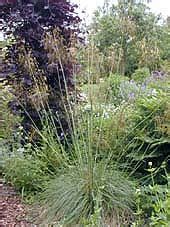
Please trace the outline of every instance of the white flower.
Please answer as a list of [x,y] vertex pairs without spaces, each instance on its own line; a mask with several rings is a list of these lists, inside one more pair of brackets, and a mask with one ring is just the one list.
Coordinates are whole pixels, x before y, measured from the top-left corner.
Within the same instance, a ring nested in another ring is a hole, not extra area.
[[96,117],[99,117],[100,115],[100,113],[98,113],[97,112]]
[[91,105],[88,104],[84,106],[84,110],[87,111],[91,110]]
[[20,131],[24,129],[23,128],[22,126],[19,126],[19,129]]
[[108,112],[104,112],[104,113],[103,115],[106,120],[107,118],[108,120],[109,116]]
[[157,95],[157,93],[156,89],[153,89],[152,91],[152,95],[155,96]]
[[136,189],[136,192],[137,194],[141,192],[140,189]]
[[148,162],[148,164],[151,168],[152,165],[152,162]]
[[24,153],[25,149],[23,148],[19,148],[18,147],[17,152],[22,153]]
[[85,101],[83,102],[87,101],[87,95],[84,93],[80,93],[79,97],[80,101]]

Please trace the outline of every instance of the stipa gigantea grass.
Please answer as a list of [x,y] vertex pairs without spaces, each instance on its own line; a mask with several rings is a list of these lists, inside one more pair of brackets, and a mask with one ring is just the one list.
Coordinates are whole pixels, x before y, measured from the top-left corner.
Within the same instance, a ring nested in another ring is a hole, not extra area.
[[[47,100],[43,98],[40,86],[33,74],[36,86],[36,90],[38,95],[38,99],[43,110],[43,116],[41,111],[37,108],[38,113],[44,129],[41,132],[31,117],[30,117],[34,129],[39,136],[41,142],[40,146],[34,145],[34,150],[38,158],[46,162],[48,166],[52,167],[53,174],[52,179],[44,190],[44,194],[42,195],[44,208],[40,218],[41,222],[46,224],[55,223],[55,225],[63,224],[67,226],[84,225],[82,224],[97,226],[107,226],[107,222],[114,223],[117,227],[121,222],[124,226],[129,225],[130,221],[124,220],[126,215],[133,215],[133,208],[135,203],[134,198],[134,185],[126,172],[128,163],[131,163],[133,155],[137,150],[132,150],[132,156],[127,159],[124,163],[124,167],[120,166],[122,159],[131,145],[136,141],[132,139],[124,146],[123,142],[130,132],[126,133],[123,137],[119,138],[119,134],[107,151],[107,155],[103,155],[101,151],[101,141],[105,119],[102,108],[101,107],[102,114],[98,117],[99,124],[97,138],[96,142],[93,139],[96,120],[95,111],[95,104],[93,101],[93,88],[90,75],[90,68],[89,68],[88,79],[88,97],[90,108],[88,113],[84,114],[80,105],[76,106],[71,104],[70,97],[63,69],[63,78],[66,92],[62,94],[62,89],[60,85],[62,100],[62,104],[69,124],[71,140],[69,141],[64,129],[58,113],[54,115],[51,111]],[[61,139],[61,134],[58,136],[55,120],[58,121],[65,143]],[[89,55],[89,66],[93,58],[93,51]],[[57,46],[55,52],[60,56]],[[62,59],[59,57],[61,67],[62,69]],[[122,113],[118,119],[122,118]],[[138,165],[141,163],[139,159]]]
[[[132,213],[132,208],[134,204],[133,197],[133,184],[127,176],[119,171],[110,157],[110,153],[106,160],[98,158],[100,149],[99,144],[94,152],[93,147],[93,142],[92,138],[93,130],[93,125],[95,118],[93,112],[94,105],[91,96],[92,91],[89,91],[90,111],[86,116],[77,108],[73,110],[69,100],[69,95],[67,92],[67,98],[69,110],[66,108],[67,115],[71,113],[70,119],[72,128],[71,143],[67,142],[69,146],[66,148],[60,141],[60,139],[57,135],[58,142],[65,154],[66,158],[62,164],[62,171],[57,172],[56,176],[49,184],[43,195],[44,201],[44,209],[40,217],[43,223],[51,223],[68,225],[80,225],[86,222],[92,223],[91,218],[96,218],[95,222],[103,226],[105,221],[109,216],[117,217],[124,213]],[[49,128],[50,129],[56,126],[53,123],[53,116],[50,117],[46,115]],[[100,128],[102,128],[103,115],[100,119]],[[91,84],[90,75],[88,80],[89,88]],[[53,136],[49,130],[48,135],[49,138]],[[77,113],[80,116],[78,122],[76,117]],[[99,210],[97,218],[93,216]],[[51,143],[49,139],[45,138],[47,143]],[[51,148],[55,151],[55,146]]]
[[125,178],[120,172],[112,168],[105,169],[105,163],[98,163],[91,169],[93,170],[89,169],[88,164],[83,166],[77,166],[71,167],[64,173],[54,179],[44,194],[46,203],[45,210],[45,220],[49,223],[56,220],[56,223],[67,224],[67,225],[72,224],[82,224],[84,220],[88,221],[95,212],[95,209],[99,209],[100,211],[99,217],[101,221],[101,224],[104,223],[106,217],[114,214],[119,215],[125,211],[130,213],[133,202],[133,196],[132,183]]

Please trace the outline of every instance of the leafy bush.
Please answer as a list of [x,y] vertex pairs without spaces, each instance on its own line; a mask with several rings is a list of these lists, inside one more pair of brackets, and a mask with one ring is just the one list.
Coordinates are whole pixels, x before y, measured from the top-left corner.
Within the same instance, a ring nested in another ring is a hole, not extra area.
[[[110,4],[112,3],[104,4],[103,8],[98,8],[95,13],[91,27],[91,36],[93,37],[93,41],[102,53],[106,56],[108,56],[108,52],[112,49],[111,62],[114,67],[114,71],[123,75],[130,75],[140,66],[149,67],[150,69],[154,69],[159,66],[160,62],[161,51],[166,49],[168,45],[163,43],[168,34],[167,29],[165,31],[165,26],[160,26],[159,24],[160,18],[153,14],[143,2],[139,1],[132,2],[122,1],[118,1],[118,4]],[[157,36],[159,33],[159,38]]]
[[124,76],[116,75],[118,74],[112,74],[114,75],[110,75],[108,79],[108,86],[109,92],[108,97],[109,101],[116,105],[119,105],[122,101],[123,99],[120,93],[120,87],[121,83],[126,82],[124,81],[128,81],[128,78]]
[[139,226],[144,226],[144,224],[148,226],[168,226],[168,223],[166,203],[167,195],[168,191],[167,186],[157,185],[147,185],[149,186],[144,186],[137,190],[137,197],[138,207],[136,225]]
[[155,175],[155,183],[167,182],[164,177],[162,177],[165,173],[161,166],[164,161],[166,162],[166,166],[168,169],[168,161],[167,159],[169,155],[169,142],[170,144],[169,136],[169,107],[168,98],[165,93],[160,92],[156,96],[148,97],[142,97],[137,100],[135,109],[131,119],[132,120],[131,125],[132,134],[130,136],[134,138],[134,143],[129,148],[132,152],[133,159],[138,162],[140,161],[141,165],[139,168],[143,176],[148,173],[145,170],[147,166],[149,161],[153,163],[154,167],[156,168]]
[[[137,99],[142,96],[152,96],[155,92],[154,88],[148,86],[148,84],[144,81],[143,83],[139,83],[133,80],[129,80],[127,77],[123,76],[115,75],[111,75],[105,83],[105,94],[106,92],[108,93],[107,98],[108,102],[110,102],[118,106],[123,102],[132,103]],[[104,94],[104,90],[102,93]]]
[[135,71],[132,75],[131,78],[138,83],[144,82],[147,77],[149,77],[150,73],[149,69],[147,68],[140,68],[136,70]]
[[34,193],[37,191],[43,191],[46,184],[49,179],[48,170],[42,161],[38,160],[37,158],[20,156],[17,155],[9,159],[7,159],[5,164],[4,171],[5,179],[11,183],[19,190],[25,193]]
[[[137,205],[136,220],[133,226],[169,226],[170,221],[169,216],[169,204],[168,206],[169,200],[169,185],[161,185],[155,184],[153,180],[152,182],[153,183],[146,186],[146,185],[139,187],[136,191],[136,197]],[[148,170],[150,173],[152,178],[154,169],[150,162],[150,165]],[[168,175],[167,178],[169,179]]]
[[162,66],[161,67],[163,71],[168,73],[169,75],[170,71],[170,62],[168,60],[164,60],[162,63]]
[[146,84],[138,84],[134,81],[132,80],[130,81],[125,81],[120,84],[120,92],[119,92],[123,100],[127,102],[135,102],[138,98],[147,96],[151,96],[155,94],[156,92],[157,91],[153,89],[148,87]]
[[16,133],[14,130],[20,123],[21,119],[17,116],[15,116],[13,115],[8,107],[8,103],[12,98],[12,97],[8,89],[1,86],[1,83],[0,86],[0,172],[2,172],[2,169],[4,165],[4,160],[9,154],[13,149],[14,138]]
[[169,75],[166,73],[162,71],[156,71],[152,72],[150,77],[146,79],[146,82],[147,86],[151,88],[156,90],[157,91],[162,91],[168,94],[169,93],[170,79]]

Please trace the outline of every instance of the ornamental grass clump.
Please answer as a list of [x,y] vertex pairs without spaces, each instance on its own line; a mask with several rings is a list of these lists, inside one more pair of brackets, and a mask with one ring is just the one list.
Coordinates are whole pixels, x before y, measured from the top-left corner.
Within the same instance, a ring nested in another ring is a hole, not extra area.
[[123,223],[123,213],[132,216],[132,209],[134,205],[133,190],[133,186],[131,181],[126,178],[122,173],[113,168],[107,167],[106,168],[105,163],[97,163],[92,166],[89,166],[88,163],[80,166],[71,166],[67,169],[60,175],[55,177],[55,179],[50,182],[44,194],[44,207],[43,211],[39,217],[46,221],[44,223],[48,224],[50,223],[59,224],[64,224],[67,226],[73,226],[82,224],[86,222],[90,224],[91,220],[96,212],[99,212],[98,216],[96,221],[102,226],[110,216],[115,218],[110,222],[117,222],[119,218]]
[[[134,195],[134,183],[122,168],[120,168],[118,160],[122,154],[121,151],[124,152],[119,145],[119,143],[122,138],[122,133],[120,132],[120,138],[115,139],[114,149],[110,146],[106,155],[104,149],[100,143],[102,132],[106,133],[103,129],[104,121],[108,120],[104,114],[96,116],[93,104],[88,111],[82,112],[81,108],[77,110],[80,115],[77,120],[73,121],[73,131],[71,139],[71,144],[66,137],[67,146],[63,145],[58,139],[60,146],[59,156],[61,159],[61,164],[52,177],[53,179],[49,181],[42,194],[42,202],[41,200],[42,209],[39,215],[37,223],[69,226],[84,225],[104,226],[106,223],[119,225],[120,223],[126,227],[133,220],[133,210],[135,206]],[[49,141],[48,144],[52,144],[49,138],[53,138],[52,134],[49,130],[47,133]],[[43,158],[44,153],[39,152],[40,158]],[[95,132],[97,137],[96,140],[93,140]],[[46,137],[41,138],[45,141]],[[115,126],[115,132],[117,128],[114,122]],[[55,151],[55,146],[53,146],[53,150]],[[116,148],[120,147],[117,152]],[[76,119],[74,115],[73,119]],[[115,155],[115,149],[117,153]]]

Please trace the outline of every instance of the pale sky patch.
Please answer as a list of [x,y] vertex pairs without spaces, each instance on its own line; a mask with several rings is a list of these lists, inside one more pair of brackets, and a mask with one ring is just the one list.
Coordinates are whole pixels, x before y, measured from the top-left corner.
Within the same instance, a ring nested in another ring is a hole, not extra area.
[[3,38],[3,34],[0,30],[0,41],[3,41],[4,37]]
[[[104,0],[70,0],[73,2],[79,5],[79,10],[85,10],[86,12],[85,16],[88,23],[90,21],[93,15],[93,13],[97,8],[99,6],[103,6],[104,2]],[[151,9],[151,11],[157,14],[162,14],[162,16],[166,19],[169,15],[170,17],[170,0],[152,0],[148,5]],[[112,0],[109,2],[115,3],[118,1],[116,0]]]
[[[99,6],[103,6],[104,2],[104,0],[72,0],[70,1],[79,5],[79,9],[78,12],[80,12],[83,10],[87,11],[86,12],[83,16],[86,20],[88,24],[91,20],[93,15],[93,13]],[[148,5],[151,9],[151,11],[157,14],[162,14],[162,16],[166,19],[169,15],[170,17],[170,0],[152,0]],[[1,32],[0,33],[0,40],[3,40],[3,36]],[[116,0],[112,0],[109,2],[115,3],[118,1]]]

